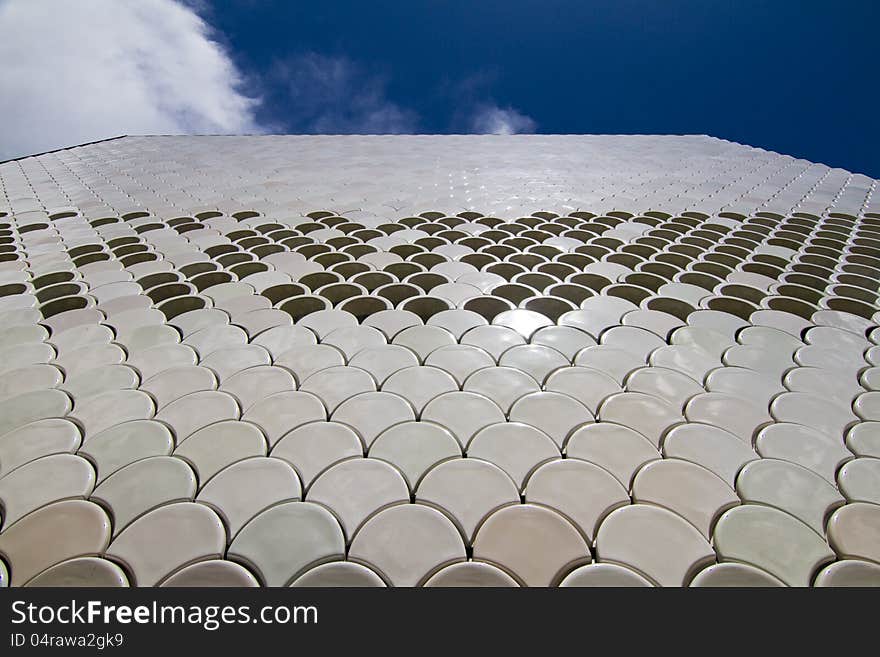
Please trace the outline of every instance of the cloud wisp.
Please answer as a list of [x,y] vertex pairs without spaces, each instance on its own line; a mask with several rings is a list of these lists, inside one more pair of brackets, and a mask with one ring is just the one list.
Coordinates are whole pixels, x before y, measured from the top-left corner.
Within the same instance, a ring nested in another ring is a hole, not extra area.
[[361,65],[343,56],[331,56],[310,52],[277,62],[271,75],[272,81],[288,96],[290,109],[282,120],[296,130],[309,133],[334,134],[389,134],[412,133],[418,129],[419,118],[417,113],[390,100],[387,94],[387,78],[371,73]]
[[[247,79],[206,19],[218,9],[202,0],[0,0],[0,129],[0,160],[84,143],[123,134],[237,134],[275,132],[326,134],[397,134],[418,132],[423,122],[418,112],[390,97],[388,76],[344,55],[335,56],[314,52],[279,58],[266,72],[250,71]],[[458,131],[486,134],[510,134],[535,132],[535,121],[515,108],[487,100],[490,80],[479,77],[460,85],[452,127]],[[261,99],[246,95],[244,89],[259,87]]]
[[211,27],[188,6],[174,0],[40,0],[0,0],[0,62],[0,160],[124,134],[248,133],[261,131],[254,114],[258,101],[242,93],[243,76],[223,48],[212,38]]
[[478,134],[485,134],[508,135],[535,132],[537,125],[535,120],[511,107],[502,108],[493,103],[478,105],[470,120],[469,131]]

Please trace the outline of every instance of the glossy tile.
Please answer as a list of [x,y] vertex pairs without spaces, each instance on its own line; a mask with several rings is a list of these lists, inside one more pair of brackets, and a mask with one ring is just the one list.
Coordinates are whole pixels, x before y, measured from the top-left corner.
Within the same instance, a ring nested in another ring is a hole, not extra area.
[[824,538],[795,517],[773,507],[751,504],[744,504],[728,511],[719,519],[714,532],[714,546],[721,561],[745,562],[769,573],[790,586],[809,586],[815,574],[822,565],[834,559],[834,555]]
[[645,504],[633,504],[618,509],[610,514],[600,526],[596,539],[597,561],[617,563],[630,567],[662,586],[684,586],[698,570],[715,561],[715,554],[708,542],[695,527],[680,516],[664,508]]
[[863,502],[853,502],[839,508],[828,520],[827,529],[828,539],[832,547],[840,558],[848,558],[863,559],[880,564],[880,506]]
[[[109,517],[98,505],[82,500],[66,500],[43,506],[0,533],[0,550],[9,565],[11,586],[20,586],[55,564],[71,558],[102,553],[110,541],[111,523]],[[41,538],[50,533],[54,540],[48,541]]]
[[369,564],[384,575],[393,586],[416,586],[441,567],[454,562],[466,560],[465,547],[460,534],[450,520],[440,512],[427,506],[416,504],[402,504],[382,510],[367,521],[354,536],[349,553],[349,558],[354,561]]
[[72,454],[62,453],[35,459],[17,468],[0,478],[0,502],[3,508],[3,529],[7,529],[24,516],[50,503],[68,499],[80,499],[88,497],[95,485],[96,474],[94,468],[85,458]]
[[569,521],[559,514],[545,507],[529,504],[507,506],[494,512],[479,529],[474,540],[473,560],[497,564],[512,573],[526,586],[547,586],[557,583],[563,574],[573,567],[592,560],[589,547],[582,536]]
[[285,586],[302,574],[311,566],[327,561],[340,560],[345,556],[345,542],[341,527],[332,514],[322,506],[306,502],[288,502],[270,508],[255,517],[242,529],[229,546],[228,557],[251,564],[261,583],[268,586]]
[[398,503],[406,503],[410,500],[409,488],[401,472],[389,463],[373,458],[361,458],[342,461],[332,466],[320,474],[313,482],[306,496],[307,501],[321,504],[332,509],[349,541],[367,518],[384,507]]

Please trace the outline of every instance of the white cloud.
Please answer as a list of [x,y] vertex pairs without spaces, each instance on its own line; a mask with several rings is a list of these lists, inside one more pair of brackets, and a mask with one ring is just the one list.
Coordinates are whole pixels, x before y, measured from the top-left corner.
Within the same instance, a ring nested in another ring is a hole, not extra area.
[[530,117],[510,107],[502,108],[494,104],[486,104],[478,106],[471,119],[470,126],[470,132],[480,134],[489,134],[508,135],[534,132],[536,128],[536,122]]
[[0,0],[0,147],[0,159],[53,149],[123,134],[243,133],[261,131],[253,115],[257,102],[240,91],[242,76],[222,47],[211,38],[211,29],[188,5],[172,0]]
[[384,77],[367,71],[360,65],[344,57],[333,57],[315,53],[306,54],[278,62],[272,76],[293,100],[285,123],[305,132],[330,134],[377,134],[411,133],[417,130],[418,114],[389,100],[386,91],[387,83]]

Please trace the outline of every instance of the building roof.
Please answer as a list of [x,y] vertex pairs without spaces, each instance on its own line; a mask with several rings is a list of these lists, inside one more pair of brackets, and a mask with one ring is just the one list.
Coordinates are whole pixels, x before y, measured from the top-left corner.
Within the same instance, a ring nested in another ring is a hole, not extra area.
[[702,585],[832,585],[880,582],[880,374],[880,199],[870,178],[705,136],[345,136],[125,137],[0,164],[0,584],[201,585]]
[[[249,206],[264,211],[299,214],[320,207],[336,211],[390,217],[429,209],[454,214],[468,209],[509,217],[540,209],[643,212],[648,210],[722,212],[822,212],[832,206],[840,212],[877,211],[879,200],[869,197],[875,181],[867,177],[706,136],[479,135],[457,136],[128,136],[55,152],[0,165],[3,184],[17,195],[4,203],[13,208],[51,209],[73,194],[88,213],[145,208],[155,213],[186,212],[195,207],[234,208]],[[27,189],[27,180],[34,175],[41,183],[39,190]]]

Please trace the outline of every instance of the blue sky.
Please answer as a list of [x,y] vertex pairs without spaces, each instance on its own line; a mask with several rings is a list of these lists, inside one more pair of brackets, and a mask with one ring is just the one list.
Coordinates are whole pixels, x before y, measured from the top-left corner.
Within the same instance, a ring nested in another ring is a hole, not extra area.
[[[204,20],[204,37],[218,44],[234,78],[225,94],[210,86],[219,72],[170,60],[147,89],[182,76],[179,94],[204,89],[205,106],[192,106],[192,99],[155,109],[170,116],[168,131],[379,132],[704,133],[880,177],[880,150],[876,117],[880,99],[876,30],[880,16],[880,3],[864,0],[833,3],[808,0],[483,0],[397,0],[300,2],[288,0],[190,0],[184,3]],[[178,20],[155,12],[130,19],[146,33]],[[107,117],[99,126],[127,128],[123,118]],[[203,77],[191,82],[177,68],[182,67]],[[148,4],[165,9],[173,0],[149,0]],[[210,117],[210,106],[227,108],[225,114]],[[154,64],[140,62],[133,70],[150,69]],[[123,132],[146,132],[139,124]],[[152,34],[159,44],[169,41],[160,34]]]

